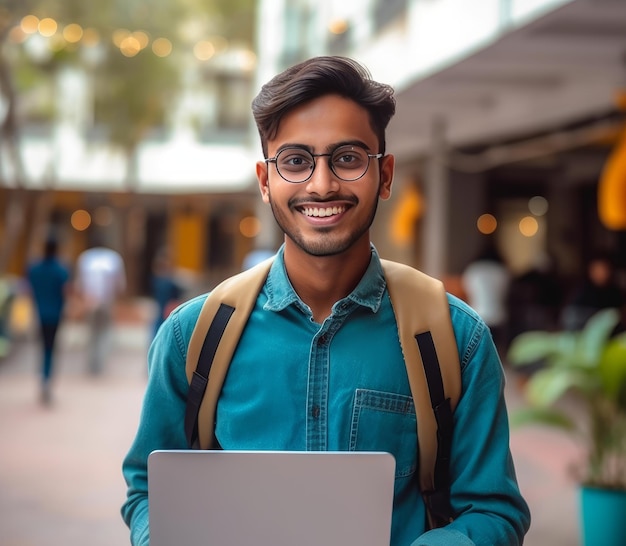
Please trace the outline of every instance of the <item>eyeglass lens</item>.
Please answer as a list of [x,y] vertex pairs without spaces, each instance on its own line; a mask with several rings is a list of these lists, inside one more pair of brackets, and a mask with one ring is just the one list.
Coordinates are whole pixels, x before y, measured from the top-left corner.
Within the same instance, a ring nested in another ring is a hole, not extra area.
[[[333,151],[330,160],[331,169],[337,177],[345,181],[353,181],[362,177],[368,169],[369,159],[367,151],[357,146],[348,145],[340,147]],[[285,148],[279,152],[276,158],[276,166],[280,175],[287,180],[294,183],[306,181],[311,175],[315,167],[315,157],[307,150],[300,148]]]

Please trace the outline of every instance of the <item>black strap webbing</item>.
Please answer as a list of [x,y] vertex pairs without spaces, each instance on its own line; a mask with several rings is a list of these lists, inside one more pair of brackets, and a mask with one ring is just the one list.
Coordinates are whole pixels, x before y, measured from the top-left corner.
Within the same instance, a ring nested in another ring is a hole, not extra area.
[[437,434],[438,442],[434,475],[434,490],[423,492],[424,499],[427,505],[433,527],[441,527],[453,521],[453,514],[450,502],[450,472],[449,468],[451,451],[453,420],[450,399],[445,397],[440,367],[431,333],[428,331],[415,336],[421,355],[424,369],[430,393],[431,403],[437,424]]
[[228,323],[235,309],[231,306],[221,303],[206,335],[200,354],[197,367],[194,372],[190,383],[185,416],[185,432],[189,447],[196,448],[198,441],[198,416],[200,408],[207,386],[209,373],[219,344]]

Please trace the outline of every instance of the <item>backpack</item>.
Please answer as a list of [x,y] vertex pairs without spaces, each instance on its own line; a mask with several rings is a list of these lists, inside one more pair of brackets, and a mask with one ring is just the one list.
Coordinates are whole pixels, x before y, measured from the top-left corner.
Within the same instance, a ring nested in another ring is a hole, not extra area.
[[[429,526],[433,528],[445,525],[454,519],[449,499],[450,491],[449,463],[453,422],[453,413],[461,393],[461,377],[459,359],[445,290],[441,282],[409,266],[381,259],[388,290],[392,302],[416,413],[419,454],[420,487],[427,509]],[[269,271],[273,257],[250,269],[225,280],[211,291],[203,305],[189,343],[186,364],[186,374],[190,384],[185,417],[185,431],[190,448],[217,449],[214,433],[216,404],[232,357],[246,323]]]

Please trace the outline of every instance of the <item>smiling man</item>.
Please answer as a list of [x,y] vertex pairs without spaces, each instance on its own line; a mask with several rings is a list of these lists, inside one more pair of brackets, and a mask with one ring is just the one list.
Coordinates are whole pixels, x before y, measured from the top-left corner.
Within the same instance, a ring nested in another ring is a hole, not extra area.
[[[369,112],[353,100],[331,92],[308,100],[284,114],[278,127],[274,130],[259,123],[265,153],[272,156],[257,165],[257,175],[263,200],[271,206],[275,219],[285,235],[284,258],[289,278],[296,292],[311,309],[316,320],[321,324],[331,312],[332,305],[349,294],[357,285],[371,261],[369,229],[374,219],[379,199],[390,197],[394,166],[394,158],[379,151],[383,146],[372,125]],[[254,104],[258,120],[262,107],[262,94]],[[393,113],[391,96],[387,93],[387,110]],[[264,108],[272,108],[270,101]]]
[[[502,367],[487,326],[473,310],[453,296],[447,296],[461,369],[462,393],[455,411],[450,466],[450,498],[455,520],[441,528],[429,529],[420,486],[415,412],[393,309],[380,259],[369,238],[379,201],[390,197],[395,159],[385,151],[385,130],[396,109],[391,87],[372,80],[366,70],[354,61],[339,57],[316,57],[291,68],[269,81],[252,103],[265,159],[255,166],[261,194],[284,233],[284,243],[276,255],[236,349],[217,404],[215,434],[221,448],[233,450],[387,451],[397,459],[391,546],[520,546],[529,525],[529,509],[520,494],[511,459]],[[150,376],[137,436],[123,464],[129,495],[122,509],[134,546],[149,544],[147,481],[147,457],[155,449],[188,449],[183,423],[188,387],[185,366],[188,344],[206,294],[184,304],[171,314],[154,340],[149,353]],[[367,400],[368,419],[355,419],[363,400]]]

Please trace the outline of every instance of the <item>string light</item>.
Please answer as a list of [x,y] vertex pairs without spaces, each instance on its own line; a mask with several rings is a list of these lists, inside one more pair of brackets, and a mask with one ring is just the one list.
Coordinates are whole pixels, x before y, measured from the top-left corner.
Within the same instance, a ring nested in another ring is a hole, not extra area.
[[[153,54],[159,57],[164,58],[172,54],[174,48],[171,40],[162,36],[151,40],[150,36],[143,30],[132,31],[122,28],[114,31],[111,36],[112,43],[118,48],[121,54],[127,57],[132,57],[150,46]],[[10,37],[11,42],[17,44],[22,43],[31,35],[37,33],[46,38],[52,38],[57,35],[58,27],[58,22],[49,17],[40,19],[32,13],[23,17],[18,25],[11,30]],[[64,26],[59,38],[48,43],[48,47],[56,51],[65,47],[70,48],[75,45],[82,45],[90,47],[97,45],[101,40],[98,31],[92,28],[83,28],[74,22]],[[224,37],[218,36],[212,36],[210,40],[202,40],[195,43],[192,48],[194,56],[201,61],[207,61],[227,49],[228,43]],[[247,70],[256,62],[256,58],[252,52],[248,52],[241,57],[242,69]]]

